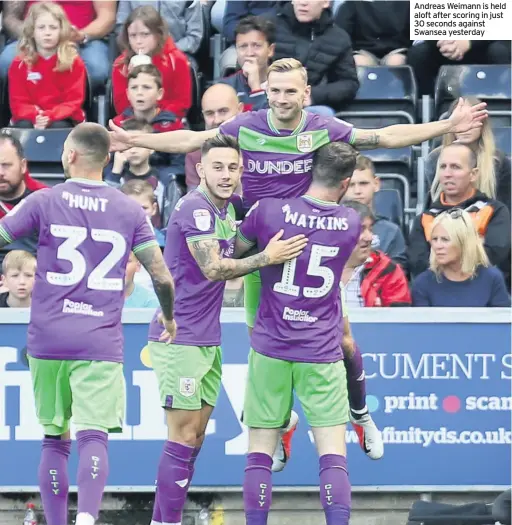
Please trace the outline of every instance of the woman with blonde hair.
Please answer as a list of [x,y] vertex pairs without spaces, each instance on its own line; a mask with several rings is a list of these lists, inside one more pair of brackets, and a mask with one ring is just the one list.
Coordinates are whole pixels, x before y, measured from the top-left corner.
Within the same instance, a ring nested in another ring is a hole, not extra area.
[[86,119],[82,108],[85,99],[86,73],[85,67],[71,38],[71,26],[62,8],[55,2],[35,2],[30,8],[23,24],[22,36],[18,44],[19,53],[10,66],[8,76],[9,99],[12,116],[12,124],[17,127],[42,129],[72,127]]
[[413,306],[422,307],[426,306],[441,307],[511,307],[511,300],[501,271],[490,264],[481,239],[469,214],[460,208],[454,208],[437,216],[433,223],[431,239],[430,268],[415,279],[412,285]]
[[[426,204],[429,208],[431,203],[437,201],[441,192],[438,174],[438,160],[442,148],[455,142],[467,145],[473,150],[477,158],[477,164],[479,175],[475,188],[490,198],[497,199],[505,204],[510,211],[511,205],[511,160],[502,151],[497,149],[491,125],[490,119],[485,119],[482,127],[458,134],[449,133],[444,135],[442,145],[434,149],[425,160],[425,174],[427,182],[430,186],[430,202]],[[467,97],[468,103],[473,104],[482,102],[474,97]],[[451,113],[458,101],[454,101],[450,109]]]

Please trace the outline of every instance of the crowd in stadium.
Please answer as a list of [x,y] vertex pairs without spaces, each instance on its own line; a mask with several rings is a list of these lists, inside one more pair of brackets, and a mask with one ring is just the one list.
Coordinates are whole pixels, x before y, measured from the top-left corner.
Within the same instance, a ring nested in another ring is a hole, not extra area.
[[[131,133],[215,128],[239,113],[267,108],[266,80],[268,67],[275,59],[296,58],[306,67],[312,95],[303,104],[307,112],[353,120],[348,110],[356,108],[364,86],[375,81],[384,102],[392,79],[403,82],[414,96],[408,122],[421,122],[427,105],[436,97],[443,66],[495,66],[500,76],[510,77],[511,41],[411,41],[409,34],[409,2],[388,0],[379,2],[313,0],[273,1],[120,1],[84,0],[44,2],[5,0],[1,2],[0,75],[0,218],[31,193],[63,180],[62,170],[39,138],[52,131],[61,142],[74,125],[91,119],[107,125],[109,119]],[[360,154],[345,198],[366,204],[361,237],[342,274],[349,307],[425,306],[494,307],[510,306],[511,219],[510,78],[502,106],[481,127],[459,135],[447,133],[440,143],[429,144],[430,151],[406,149],[407,159],[387,159],[374,151]],[[179,198],[199,185],[199,151],[181,155],[134,147],[114,154],[104,172],[104,180],[138,202],[150,218],[163,248],[167,222]],[[2,266],[0,307],[28,307],[34,279],[36,239],[26,238],[9,245],[0,255]],[[156,308],[157,302],[147,274],[133,256],[126,271],[125,308]],[[401,110],[388,117],[385,102],[365,112],[351,112],[360,128],[400,123]],[[224,306],[243,305],[242,278],[227,282]],[[438,214],[452,210],[441,222],[445,234],[430,236]],[[449,116],[458,100],[444,108]],[[467,103],[479,103],[473,92]],[[465,95],[459,76],[459,94]]]

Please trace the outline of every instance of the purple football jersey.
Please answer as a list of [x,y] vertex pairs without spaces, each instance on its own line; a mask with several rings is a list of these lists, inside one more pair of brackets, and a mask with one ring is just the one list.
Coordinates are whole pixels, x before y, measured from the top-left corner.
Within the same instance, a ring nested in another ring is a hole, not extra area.
[[33,291],[27,348],[28,354],[37,358],[123,362],[123,338],[121,317],[124,301],[124,277],[129,254],[152,245],[158,246],[151,226],[140,205],[119,191],[103,183],[79,179],[73,179],[49,189],[35,192],[21,202],[0,223],[0,235],[8,241],[23,237],[33,232],[38,232],[37,264],[35,284]]
[[302,362],[335,362],[342,359],[341,342],[341,328],[342,319],[340,285],[342,271],[359,238],[361,227],[359,215],[353,210],[337,204],[321,201],[308,196],[293,199],[267,199],[260,201],[252,208],[239,228],[239,238],[249,244],[256,244],[260,250],[265,248],[269,241],[280,229],[284,230],[284,240],[303,233],[309,239],[307,247],[299,257],[284,264],[265,267],[260,270],[262,285],[260,303],[252,336],[252,346],[254,350],[269,357]]
[[220,126],[221,133],[235,137],[238,141],[243,154],[244,168],[242,183],[244,206],[247,211],[257,200],[269,197],[280,198],[289,198],[301,196],[308,190],[312,180],[311,174],[314,152],[330,142],[340,141],[350,143],[353,139],[353,125],[333,117],[326,117],[303,111],[301,121],[295,130],[278,130],[273,122],[271,110],[265,109],[254,112],[249,112],[239,115],[235,119]]
[[[203,274],[189,248],[190,243],[206,240],[214,240],[219,242],[222,257],[229,258],[233,256],[236,237],[236,211],[241,209],[241,197],[235,194],[223,209],[219,209],[201,188],[197,188],[179,201],[174,210],[168,225],[164,253],[166,263],[174,279],[175,287],[175,318],[177,326],[177,334],[172,343],[191,346],[219,346],[221,339],[220,314],[222,306],[225,281],[210,282]],[[150,341],[158,341],[163,328],[156,320],[158,310],[150,326],[148,337]]]

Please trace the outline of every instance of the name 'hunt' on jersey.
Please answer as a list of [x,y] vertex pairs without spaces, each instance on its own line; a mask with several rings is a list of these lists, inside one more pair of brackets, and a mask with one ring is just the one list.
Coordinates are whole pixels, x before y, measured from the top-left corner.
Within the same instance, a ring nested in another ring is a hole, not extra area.
[[64,183],[35,192],[19,203],[0,223],[0,234],[8,243],[38,231],[37,265],[27,343],[28,354],[36,358],[51,359],[92,360],[123,362],[123,339],[121,316],[124,300],[124,279],[130,251],[137,252],[152,245],[157,246],[153,230],[140,205],[119,191],[101,182],[77,179],[71,179]]

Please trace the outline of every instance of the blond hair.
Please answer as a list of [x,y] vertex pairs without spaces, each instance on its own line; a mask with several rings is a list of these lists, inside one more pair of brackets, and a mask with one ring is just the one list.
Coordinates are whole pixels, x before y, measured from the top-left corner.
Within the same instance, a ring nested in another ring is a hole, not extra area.
[[61,72],[70,70],[78,53],[76,46],[71,40],[71,26],[65,12],[59,4],[52,2],[37,2],[32,4],[25,19],[23,24],[22,35],[18,44],[18,52],[21,56],[24,62],[30,66],[34,65],[37,61],[39,56],[37,52],[36,44],[34,38],[34,31],[37,18],[43,14],[49,14],[57,20],[60,26],[59,42],[57,48],[57,63],[55,71]]
[[6,255],[2,263],[2,272],[5,276],[9,270],[14,270],[21,271],[27,265],[32,265],[35,272],[36,262],[36,258],[31,253],[24,250],[10,250]]
[[279,73],[284,73],[292,71],[299,71],[305,83],[307,84],[308,78],[306,69],[301,62],[295,59],[291,58],[283,58],[273,62],[269,67],[267,73],[267,79],[272,72]]
[[[484,119],[480,137],[476,142],[473,149],[477,159],[478,177],[474,187],[490,198],[496,198],[497,186],[495,169],[496,147],[493,133],[489,119]],[[434,202],[438,200],[442,191],[439,181],[439,158],[435,177],[431,187],[431,197]],[[442,148],[456,142],[456,137],[454,133],[448,133],[443,136]],[[465,101],[474,106],[482,101],[474,97],[466,97]],[[450,106],[450,114],[458,103],[458,99]]]
[[[483,242],[478,233],[470,214],[461,209],[453,209],[442,213],[435,218],[432,227],[432,233],[439,224],[445,229],[451,242],[460,252],[460,257],[461,271],[465,274],[470,275],[472,279],[476,274],[478,268],[482,266],[487,267],[490,265],[488,257],[483,246]],[[431,248],[430,257],[430,268],[439,280],[443,269],[437,262],[434,250]]]

